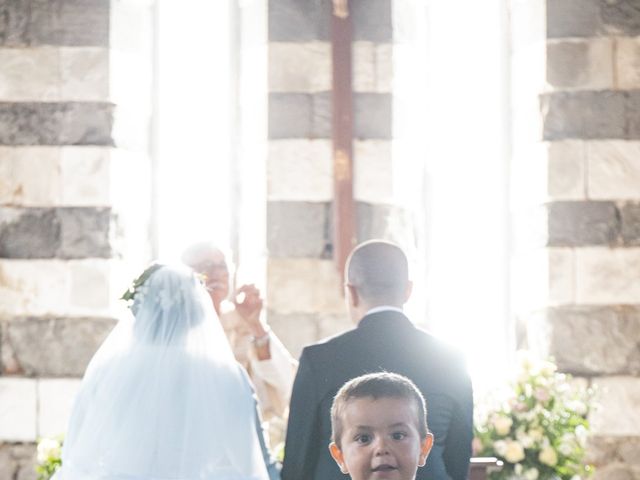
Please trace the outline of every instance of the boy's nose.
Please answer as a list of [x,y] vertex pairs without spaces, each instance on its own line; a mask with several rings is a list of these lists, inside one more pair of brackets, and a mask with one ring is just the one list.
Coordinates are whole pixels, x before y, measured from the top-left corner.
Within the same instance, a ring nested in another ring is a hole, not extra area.
[[374,449],[376,455],[384,455],[389,453],[388,445],[386,439],[382,436],[377,438],[374,445],[375,449],[375,451]]

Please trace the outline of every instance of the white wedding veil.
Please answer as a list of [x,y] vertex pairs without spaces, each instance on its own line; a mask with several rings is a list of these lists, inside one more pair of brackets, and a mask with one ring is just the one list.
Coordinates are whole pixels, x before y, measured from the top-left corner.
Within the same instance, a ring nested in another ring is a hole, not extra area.
[[235,360],[207,293],[193,273],[184,267],[162,267],[153,272],[138,290],[132,308],[135,318],[121,320],[96,353],[87,368],[70,420],[62,455],[63,463],[55,480],[169,480],[266,480],[268,475],[257,432],[259,428],[252,388],[244,371]]

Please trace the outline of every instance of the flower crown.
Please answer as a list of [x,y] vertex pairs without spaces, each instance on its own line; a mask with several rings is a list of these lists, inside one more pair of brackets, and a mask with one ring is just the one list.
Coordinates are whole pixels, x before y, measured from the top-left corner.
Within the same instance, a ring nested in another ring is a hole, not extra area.
[[134,280],[132,284],[123,294],[119,299],[129,302],[130,309],[137,295],[148,278],[156,271],[163,267],[165,265],[158,263],[153,263],[148,267]]

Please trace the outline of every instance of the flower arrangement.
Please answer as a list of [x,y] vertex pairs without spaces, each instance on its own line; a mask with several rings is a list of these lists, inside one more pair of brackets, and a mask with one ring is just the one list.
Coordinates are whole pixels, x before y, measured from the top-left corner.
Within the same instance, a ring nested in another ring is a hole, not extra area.
[[35,469],[38,475],[38,480],[49,480],[61,465],[61,453],[63,441],[61,436],[57,438],[41,438],[37,445],[37,461]]
[[490,473],[492,480],[579,480],[592,473],[593,468],[583,463],[589,424],[586,418],[591,408],[592,391],[570,382],[571,377],[557,372],[554,364],[549,361],[535,361],[526,352],[519,352],[517,376],[505,398],[495,406],[480,414],[475,429],[474,450],[478,455],[498,457],[504,465],[501,471]]

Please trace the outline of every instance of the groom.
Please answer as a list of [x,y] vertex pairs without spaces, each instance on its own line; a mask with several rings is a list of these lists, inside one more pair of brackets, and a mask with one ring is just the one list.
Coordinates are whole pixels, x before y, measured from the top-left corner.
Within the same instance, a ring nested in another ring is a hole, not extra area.
[[408,264],[405,254],[397,245],[376,240],[360,244],[351,254],[346,267],[346,298],[351,319],[358,326],[354,329],[303,350],[292,393],[282,475],[282,480],[345,480],[330,455],[328,447],[331,433],[330,408],[337,390],[349,380],[366,373],[387,371],[401,374],[411,379],[426,398],[428,413],[428,424],[435,438],[435,443],[425,467],[419,469],[416,478],[420,480],[463,480],[467,478],[472,438],[472,393],[470,380],[461,357],[428,333],[415,327],[401,309],[411,293],[412,284],[408,279]]

